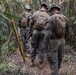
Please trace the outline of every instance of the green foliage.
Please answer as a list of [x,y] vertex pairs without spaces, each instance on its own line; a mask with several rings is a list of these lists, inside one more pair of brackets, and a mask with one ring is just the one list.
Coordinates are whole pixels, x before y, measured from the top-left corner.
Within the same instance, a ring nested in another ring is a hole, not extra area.
[[[76,35],[76,17],[74,13],[75,9],[73,8],[74,4],[73,6],[73,1],[72,0],[66,3],[65,1],[65,4],[63,3],[61,8],[63,9],[61,9],[62,13],[63,13],[68,17],[71,30],[70,36],[71,40],[70,38],[67,43],[69,43],[69,45],[73,46],[73,47],[76,51],[76,39],[75,41],[76,37],[75,39]],[[74,0],[74,1],[75,1],[76,0]],[[72,2],[71,3],[71,1],[72,1]],[[66,50],[65,49],[65,51],[66,51]]]
[[6,61],[0,64],[0,74],[5,75],[6,75],[7,72],[9,75],[13,73],[13,75],[28,75],[26,74],[28,73],[24,74],[24,73],[20,71],[20,68],[16,70],[13,70],[18,67],[13,63],[9,62],[8,62],[6,59]]
[[67,52],[68,54],[68,52],[70,48],[68,45],[65,45],[64,50],[65,55]]
[[35,9],[38,10],[39,9],[39,5],[36,0],[32,0],[33,4]]
[[2,38],[2,40],[6,41],[7,40],[7,36],[5,34]]
[[5,73],[8,71],[7,66],[7,64],[6,63],[2,63],[0,66],[0,72],[4,74]]
[[70,53],[69,55],[65,55],[63,60],[64,62],[68,62],[72,57],[72,55]]
[[8,46],[3,45],[1,48],[1,55],[5,55],[4,56],[8,53]]
[[12,42],[9,42],[8,48],[8,52],[15,50],[14,49],[14,42],[10,41]]
[[10,42],[9,44],[4,44],[6,45],[1,46],[0,54],[2,55],[6,55],[5,56],[10,53],[10,52],[14,50],[14,42]]
[[16,65],[12,63],[10,63],[7,61],[8,62],[1,63],[0,67],[0,71],[2,74],[6,74],[6,72],[13,72],[15,67],[16,67]]
[[75,26],[76,24],[76,19],[74,22]]
[[[17,0],[12,0],[10,1],[6,0],[2,0],[0,1],[1,3],[2,10],[0,12],[0,53],[1,55],[4,54],[10,53],[8,52],[14,50],[14,44],[15,43],[11,42],[8,44],[4,44],[7,42],[9,35],[11,31],[11,26],[10,22],[13,18],[13,20],[18,20],[22,18],[18,17],[18,16],[22,9],[25,9],[23,7],[25,6],[20,2]],[[14,23],[17,24],[17,22]]]
[[[14,21],[15,19],[15,21],[20,19],[20,17],[18,17],[19,13],[23,10],[19,10],[23,8],[19,5],[21,4],[16,1],[18,0],[14,0],[10,1],[12,2],[12,4],[7,0],[1,0],[2,9],[4,9],[0,11],[0,73],[2,73],[2,75],[6,73],[7,72],[9,72],[9,70],[13,71],[13,67],[16,65],[12,64],[9,64],[6,59],[7,55],[8,54],[14,50],[14,42],[12,41],[8,42],[9,38],[8,38],[10,34],[12,29],[11,28],[11,23],[10,23],[12,19]],[[14,23],[17,24],[17,22]]]

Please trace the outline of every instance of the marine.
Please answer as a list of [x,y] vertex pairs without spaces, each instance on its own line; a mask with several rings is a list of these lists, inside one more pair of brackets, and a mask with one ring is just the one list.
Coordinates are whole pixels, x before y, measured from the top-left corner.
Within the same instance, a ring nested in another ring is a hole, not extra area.
[[30,34],[32,29],[33,29],[32,38],[32,49],[30,54],[31,64],[30,66],[35,66],[35,62],[34,62],[37,54],[38,54],[39,68],[41,69],[43,67],[44,57],[43,42],[43,40],[46,33],[44,30],[47,20],[49,17],[48,13],[47,15],[47,10],[48,6],[47,3],[43,2],[41,5],[41,9],[35,12],[34,13],[31,19],[30,20],[29,27],[30,25]]
[[68,20],[67,17],[60,13],[60,7],[58,5],[54,4],[52,4],[50,10],[49,11],[51,14],[50,18],[48,19],[45,30],[47,30],[45,31],[49,33],[47,34],[49,35],[45,36],[44,44],[45,42],[45,47],[47,50],[47,59],[48,59],[51,71],[51,74],[49,75],[59,75],[58,72],[61,66],[62,59],[64,52],[65,41],[65,37],[67,37],[70,33],[70,25]]
[[28,57],[30,52],[30,48],[29,45],[28,40],[26,42],[27,37],[28,39],[29,34],[29,21],[32,15],[31,13],[31,9],[29,5],[27,5],[29,4],[25,5],[25,11],[23,11],[21,15],[22,19],[20,21],[19,19],[19,24],[18,25],[20,28],[20,32],[21,38],[22,46],[25,56],[27,56]]

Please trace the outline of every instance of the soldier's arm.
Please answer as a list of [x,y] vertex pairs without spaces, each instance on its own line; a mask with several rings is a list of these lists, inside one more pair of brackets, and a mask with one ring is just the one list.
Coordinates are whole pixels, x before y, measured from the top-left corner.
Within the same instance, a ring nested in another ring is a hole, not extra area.
[[31,17],[32,19],[32,14],[31,13],[28,17],[28,22],[29,24]]
[[29,21],[29,33],[28,37],[27,37],[25,42],[27,42],[27,40],[31,37],[32,33],[32,30],[34,23],[33,17],[31,17]]
[[44,46],[47,51],[48,46],[50,43],[50,41],[52,33],[52,24],[51,19],[50,17],[47,21],[45,28],[46,33],[44,39]]
[[29,25],[30,33],[32,29],[34,24],[34,20],[33,16],[31,16],[29,21]]
[[34,12],[32,16],[31,15],[29,25],[30,31],[31,31],[33,27],[35,20],[36,15],[37,16],[39,12],[37,11],[38,12]]
[[21,29],[21,20],[18,20],[18,25]]
[[48,18],[45,28],[46,32],[47,30],[50,35],[51,37],[52,31],[52,22],[51,18],[52,17]]

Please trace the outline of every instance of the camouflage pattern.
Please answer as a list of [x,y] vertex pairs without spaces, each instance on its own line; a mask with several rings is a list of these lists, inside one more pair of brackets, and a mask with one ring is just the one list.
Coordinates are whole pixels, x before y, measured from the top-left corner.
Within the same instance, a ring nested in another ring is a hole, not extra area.
[[[35,27],[36,23],[36,18],[39,14],[39,12],[41,12],[45,13],[46,17],[46,21],[48,19],[49,15],[44,11],[36,11],[33,15],[33,16],[30,21],[30,30],[33,28],[34,28],[32,36],[32,45],[31,58],[30,56],[31,60],[35,60],[36,55],[38,51],[38,56],[39,62],[43,62],[43,56],[44,58],[43,49],[43,40],[46,33],[45,32],[42,28],[42,30],[38,30],[36,27],[35,29],[36,25]],[[33,25],[34,25],[35,26],[33,26]]]
[[42,63],[44,59],[42,58],[44,57],[43,52],[44,54],[43,49],[43,41],[45,34],[46,33],[42,30],[43,31],[34,30],[32,36],[32,46],[31,57],[29,57],[33,60],[35,60],[35,58],[38,51],[38,57],[39,63],[41,61]]
[[28,24],[30,19],[32,15],[31,12],[25,11],[23,11],[22,14],[19,15],[20,18],[21,16],[21,18],[18,23],[18,26],[21,27],[26,27],[24,28],[28,27]]
[[65,18],[67,17],[61,14],[55,14],[51,16],[52,20],[51,19],[53,26],[53,35],[55,36],[64,37],[66,32],[66,26],[68,23],[69,22],[67,18]]
[[[26,40],[29,35],[29,23],[28,25],[31,15],[33,15],[29,12],[27,11],[25,12],[24,10],[21,16],[23,18],[19,21],[20,33],[21,37],[22,45],[24,52],[26,52],[30,53],[29,44],[28,43],[28,39],[26,43]],[[26,18],[27,21],[25,21]]]
[[64,51],[65,39],[63,38],[59,39],[52,39],[50,40],[50,44],[48,48],[48,50],[47,57],[50,65],[51,71],[51,75],[59,75],[58,72],[59,68],[60,68],[63,55],[64,52],[62,51]]
[[49,10],[50,12],[53,8],[57,8],[60,12],[60,7],[58,5],[54,4],[52,4],[50,10]]
[[44,2],[40,5],[42,6],[46,6],[48,9],[48,4],[45,2]]
[[[45,11],[41,10],[40,11],[36,11],[33,15],[34,25],[35,23],[34,28],[34,29],[38,29],[38,28],[37,24],[38,26],[37,22],[39,22],[37,20],[39,15],[41,14],[42,15],[43,13],[43,17],[44,16],[46,21],[47,21],[47,20],[49,16]],[[43,23],[44,25],[42,25],[43,27],[44,28],[46,22],[45,22]],[[40,20],[39,19],[39,21],[40,21]]]
[[28,31],[30,30],[27,28],[21,27],[20,30],[21,39],[23,51],[29,53],[30,53],[29,44],[27,39],[27,43],[26,41],[28,35],[29,35]]
[[25,7],[26,10],[31,10],[30,6],[27,4]]
[[[48,33],[44,38],[44,45],[47,50],[47,57],[50,65],[51,71],[51,75],[59,75],[58,72],[60,68],[62,59],[64,53],[63,50],[64,52],[65,39],[64,38],[66,37],[60,37],[56,35],[52,35],[54,34],[53,29],[52,18],[50,17],[47,22],[47,24],[45,28],[46,32],[48,32]],[[66,32],[65,32],[67,36],[68,36],[68,35],[70,32],[69,23],[67,23],[66,26]]]
[[31,13],[27,11],[24,11],[22,14],[21,26],[24,27],[28,27],[28,25],[31,15]]

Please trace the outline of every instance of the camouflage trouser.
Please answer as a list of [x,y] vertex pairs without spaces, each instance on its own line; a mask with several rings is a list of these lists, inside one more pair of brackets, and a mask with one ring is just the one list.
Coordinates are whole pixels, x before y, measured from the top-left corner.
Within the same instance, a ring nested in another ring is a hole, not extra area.
[[64,38],[60,39],[54,39],[50,40],[50,43],[48,49],[47,57],[50,65],[51,71],[51,75],[58,75],[58,71],[61,65],[61,64],[63,53],[65,42]]
[[27,37],[29,36],[29,34],[28,30],[29,32],[28,28],[25,28],[21,27],[20,32],[21,36],[22,46],[24,52],[28,52],[29,53],[30,52],[28,40],[26,41],[28,42],[25,42]]
[[30,56],[31,60],[35,60],[35,58],[38,51],[38,59],[40,63],[41,61],[43,63],[44,58],[43,60],[44,56],[43,45],[43,41],[45,34],[44,30],[40,31],[36,30],[34,30],[32,36],[32,50],[30,55],[32,56]]

